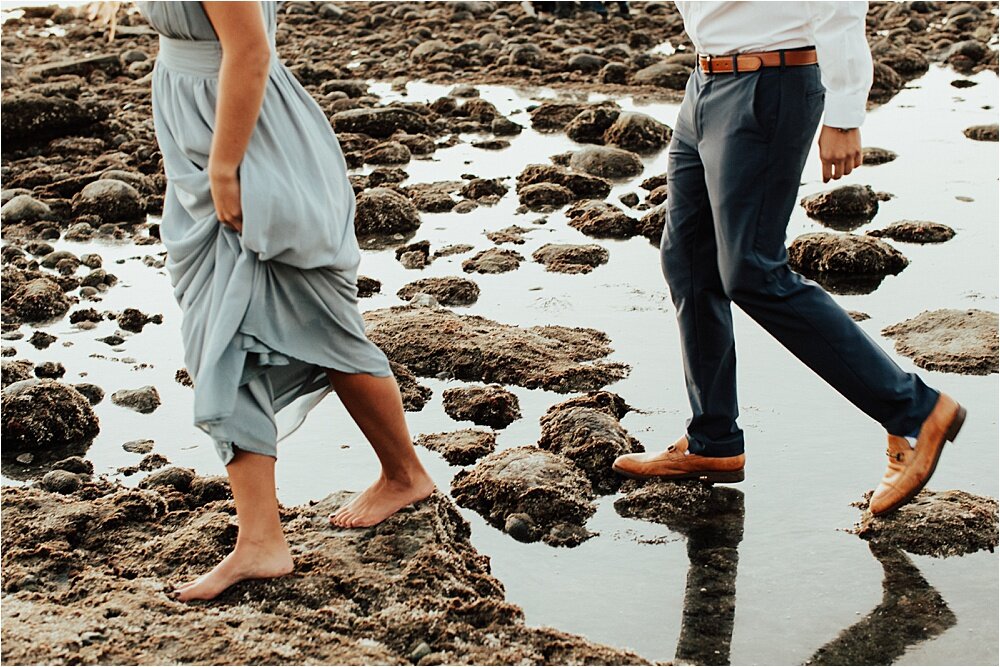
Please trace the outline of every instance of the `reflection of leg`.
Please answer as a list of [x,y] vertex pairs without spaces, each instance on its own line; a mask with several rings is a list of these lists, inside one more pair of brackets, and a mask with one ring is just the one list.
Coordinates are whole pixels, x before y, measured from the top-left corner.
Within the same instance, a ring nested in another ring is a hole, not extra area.
[[227,466],[232,491],[236,506],[239,528],[236,545],[233,551],[209,572],[175,589],[175,596],[182,601],[197,599],[211,599],[233,584],[244,579],[277,577],[291,572],[293,564],[289,548],[282,531],[275,492],[274,457],[235,449],[234,457]]
[[938,592],[932,588],[905,554],[899,548],[871,543],[869,548],[884,568],[883,601],[860,622],[846,629],[835,639],[818,650],[807,664],[833,664],[856,665],[890,664],[914,644],[937,636],[956,624],[956,618]]
[[731,644],[735,613],[735,588],[738,560],[738,546],[742,538],[744,521],[744,495],[736,489],[724,487],[713,487],[710,505],[716,512],[697,517],[694,525],[684,531],[688,536],[687,550],[690,563],[688,572],[682,617],[682,625],[675,658],[677,662],[694,664],[721,665],[729,664]]
[[698,151],[675,136],[668,151],[668,194],[665,227],[661,242],[661,262],[675,308],[680,332],[685,377],[692,416],[687,429],[691,452],[708,456],[734,456],[743,453],[743,436],[736,424],[737,415],[735,346],[729,298],[725,294],[718,267],[718,252],[715,239],[711,209],[705,184],[705,170]]
[[341,400],[372,446],[381,463],[382,471],[378,480],[350,503],[331,517],[331,522],[342,527],[359,527],[377,524],[403,507],[427,497],[436,487],[416,455],[405,420],[400,394],[394,377],[380,377],[364,374],[350,374],[328,370],[327,375]]

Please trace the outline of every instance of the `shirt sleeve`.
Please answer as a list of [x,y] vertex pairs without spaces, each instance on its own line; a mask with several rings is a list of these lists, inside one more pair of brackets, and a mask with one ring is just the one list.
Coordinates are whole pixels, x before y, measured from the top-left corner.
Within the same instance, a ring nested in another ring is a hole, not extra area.
[[807,3],[815,6],[813,30],[822,81],[826,90],[824,124],[832,127],[849,128],[861,127],[864,119],[868,94],[873,82],[873,64],[870,50],[866,37],[866,16],[869,2],[832,2]]

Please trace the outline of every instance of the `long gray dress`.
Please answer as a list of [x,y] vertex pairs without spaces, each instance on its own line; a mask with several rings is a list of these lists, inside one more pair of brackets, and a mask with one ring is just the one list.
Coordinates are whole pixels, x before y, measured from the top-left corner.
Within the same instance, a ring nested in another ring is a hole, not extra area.
[[234,447],[276,457],[276,443],[300,426],[308,413],[331,389],[323,368],[382,376],[392,375],[385,354],[367,339],[357,303],[356,277],[360,254],[354,231],[355,200],[342,150],[323,111],[279,60],[274,50],[277,2],[260,3],[273,54],[262,109],[239,169],[243,218],[242,234],[218,222],[206,172],[214,126],[222,48],[200,2],[138,2],[139,10],[161,37],[152,83],[153,119],[168,181],[160,230],[167,253],[166,267],[183,313],[182,332],[186,366],[194,381],[194,424],[212,436],[224,465],[232,459]]

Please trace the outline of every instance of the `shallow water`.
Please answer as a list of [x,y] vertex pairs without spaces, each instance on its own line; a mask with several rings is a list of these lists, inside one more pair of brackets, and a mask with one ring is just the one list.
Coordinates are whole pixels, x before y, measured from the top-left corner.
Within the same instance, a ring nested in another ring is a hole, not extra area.
[[[863,541],[845,532],[859,516],[850,504],[878,482],[884,463],[884,433],[804,367],[742,313],[736,312],[742,421],[748,440],[748,479],[740,485],[746,507],[735,575],[730,551],[721,582],[696,571],[687,600],[701,631],[681,630],[689,565],[687,539],[664,526],[619,517],[607,496],[587,526],[601,534],[573,550],[518,543],[466,509],[475,547],[488,556],[511,601],[524,608],[529,625],[550,625],[662,661],[681,657],[706,662],[799,664],[871,612],[882,600],[883,567]],[[405,166],[412,183],[459,178],[460,173],[509,178],[510,191],[497,205],[467,213],[422,214],[423,224],[414,240],[429,239],[433,250],[452,242],[491,248],[483,233],[515,224],[535,228],[516,249],[528,259],[515,273],[472,277],[483,291],[477,305],[455,309],[518,325],[553,324],[594,327],[608,333],[616,350],[611,359],[632,365],[630,377],[609,387],[644,412],[628,414],[623,424],[651,450],[668,444],[681,432],[687,409],[674,317],[655,248],[644,239],[594,241],[566,225],[563,213],[518,215],[513,179],[524,166],[576,147],[563,134],[542,135],[527,129],[499,153],[461,144]],[[884,106],[870,113],[863,128],[864,144],[897,151],[896,162],[859,169],[836,184],[823,185],[815,147],[803,175],[802,196],[842,184],[859,183],[896,195],[861,232],[902,219],[929,219],[955,227],[958,236],[941,246],[897,245],[912,262],[870,295],[836,297],[843,306],[871,314],[861,325],[908,370],[916,370],[878,331],[924,310],[942,308],[998,309],[997,144],[966,140],[964,127],[997,121],[998,78],[988,71],[972,78],[980,85],[962,90],[949,86],[955,72],[935,67]],[[94,340],[115,331],[114,321],[83,332],[64,322],[45,328],[60,339],[44,352],[16,340],[17,358],[64,362],[68,381],[94,381],[108,392],[154,384],[164,404],[151,415],[138,414],[104,401],[96,408],[103,429],[88,453],[98,472],[111,473],[142,458],[120,449],[125,441],[149,437],[171,462],[209,475],[225,472],[208,437],[191,425],[191,391],[172,380],[183,363],[179,312],[165,271],[144,266],[139,258],[163,247],[59,242],[55,248],[100,253],[121,282],[93,306],[100,310],[136,307],[165,319],[126,340],[120,353]],[[914,590],[935,589],[957,620],[951,628],[925,641],[894,628],[889,606],[874,634],[879,644],[898,645],[902,664],[997,664],[997,556],[988,553],[944,560],[909,557],[926,582]],[[278,495],[285,504],[298,504],[340,489],[360,490],[377,475],[377,460],[335,397],[328,397],[280,448]],[[932,385],[954,395],[970,409],[959,443],[946,451],[931,487],[959,489],[998,496],[998,376],[979,377],[919,371]],[[382,280],[382,294],[361,302],[365,310],[400,304],[394,293],[405,283],[426,276],[461,275],[463,255],[440,258],[421,272],[403,269],[390,250],[365,251],[360,273]],[[551,274],[529,259],[536,248],[549,242],[599,243],[610,250],[610,262],[587,275]],[[500,448],[536,442],[539,416],[564,395],[514,387],[524,416],[499,434]],[[443,413],[441,391],[463,383],[421,379],[435,394],[423,411],[407,415],[413,435],[468,427]],[[479,86],[482,96],[529,129],[526,105],[557,95],[552,90]],[[616,186],[609,201],[666,169],[665,152],[647,158],[644,176]],[[455,472],[437,455],[420,448],[419,455],[443,490]],[[628,98],[617,100],[672,125],[679,106],[672,104],[636,105]],[[448,89],[414,82],[403,99],[434,100]],[[798,207],[787,236],[823,229]],[[705,607],[714,590],[734,585],[736,593]],[[372,85],[386,102],[401,97],[386,84]],[[857,632],[847,635],[860,652],[873,642]],[[124,356],[154,368],[134,370]],[[893,568],[905,567],[905,559],[887,558]],[[735,602],[735,616],[727,621],[726,607]]]

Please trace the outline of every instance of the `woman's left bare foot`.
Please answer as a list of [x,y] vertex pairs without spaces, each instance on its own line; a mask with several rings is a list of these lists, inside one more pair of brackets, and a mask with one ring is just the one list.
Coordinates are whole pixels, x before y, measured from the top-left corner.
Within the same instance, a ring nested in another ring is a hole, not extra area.
[[383,475],[373,484],[344,507],[330,516],[330,523],[336,526],[347,528],[372,526],[381,522],[402,508],[413,503],[427,498],[436,488],[432,479],[424,473],[408,483],[390,480]]

